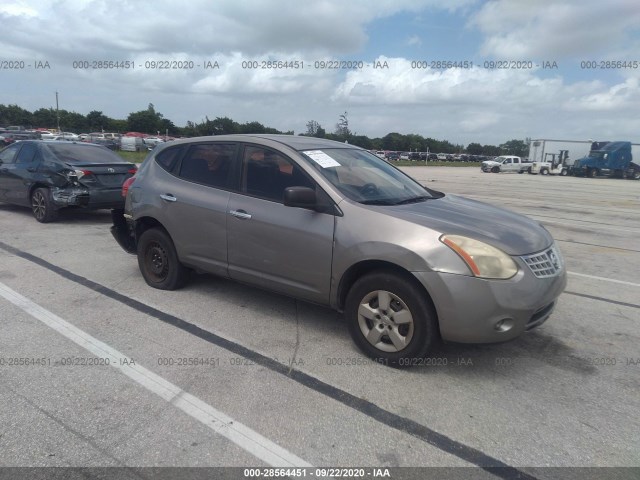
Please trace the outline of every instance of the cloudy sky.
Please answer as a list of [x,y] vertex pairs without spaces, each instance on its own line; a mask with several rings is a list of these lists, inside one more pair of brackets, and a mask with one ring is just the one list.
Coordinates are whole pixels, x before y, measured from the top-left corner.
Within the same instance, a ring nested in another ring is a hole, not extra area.
[[[0,104],[16,104],[29,110],[55,106],[55,94],[58,90],[61,108],[85,114],[96,109],[111,117],[120,119],[153,103],[158,111],[181,127],[186,123],[225,115],[239,122],[257,121],[282,130],[305,131],[308,120],[318,121],[328,131],[333,131],[341,113],[348,112],[349,126],[356,133],[376,137],[392,132],[413,133],[466,145],[471,142],[495,145],[514,138],[592,139],[601,138],[640,141],[640,6],[636,0],[527,1],[427,0],[222,0],[156,1],[96,0],[4,0],[0,5]],[[129,62],[129,68],[95,68],[99,61]],[[326,68],[334,63],[362,68]],[[457,68],[447,68],[446,62],[457,62]]]

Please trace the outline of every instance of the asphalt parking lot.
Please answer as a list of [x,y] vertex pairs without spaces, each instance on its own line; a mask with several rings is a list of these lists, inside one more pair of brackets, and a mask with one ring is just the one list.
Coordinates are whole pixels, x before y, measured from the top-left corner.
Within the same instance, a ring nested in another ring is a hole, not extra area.
[[38,224],[27,209],[0,204],[0,453],[0,466],[114,467],[246,466],[493,467],[479,473],[506,477],[515,473],[544,479],[568,473],[531,467],[640,467],[640,181],[481,173],[478,168],[410,167],[403,169],[430,188],[501,206],[537,219],[553,234],[564,256],[570,280],[553,316],[541,327],[510,343],[489,345],[444,345],[423,365],[400,371],[369,362],[356,348],[339,313],[211,276],[199,275],[183,290],[168,292],[151,289],[142,280],[135,257],[125,254],[110,235],[110,212],[65,212],[56,224]]

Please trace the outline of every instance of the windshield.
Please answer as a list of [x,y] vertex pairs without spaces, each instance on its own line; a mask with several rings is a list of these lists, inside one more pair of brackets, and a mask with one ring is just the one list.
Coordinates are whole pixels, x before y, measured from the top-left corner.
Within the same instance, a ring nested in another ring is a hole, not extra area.
[[392,205],[421,201],[441,196],[438,192],[430,191],[386,162],[367,151],[349,148],[345,149],[336,148],[334,149],[311,150],[302,152],[305,159],[346,197],[363,204]]
[[84,144],[80,144],[60,142],[60,144],[47,144],[46,148],[51,152],[59,159],[66,163],[86,164],[89,163],[103,164],[120,163],[127,163],[125,160],[105,147],[95,146]]

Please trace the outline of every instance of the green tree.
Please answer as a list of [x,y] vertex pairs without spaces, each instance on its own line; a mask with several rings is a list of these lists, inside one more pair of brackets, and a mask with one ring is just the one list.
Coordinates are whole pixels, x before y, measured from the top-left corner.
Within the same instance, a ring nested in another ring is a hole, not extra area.
[[404,138],[401,134],[394,132],[388,134],[382,138],[382,148],[385,150],[395,151],[399,151],[404,150]]
[[336,125],[335,134],[336,136],[343,140],[347,140],[351,134],[349,127],[348,116],[348,112],[345,112],[339,116],[339,120]]
[[471,143],[467,146],[466,150],[468,154],[473,155],[481,155],[483,150],[482,151],[482,147],[483,146],[478,143]]
[[37,128],[50,128],[52,129],[57,127],[57,122],[56,111],[52,108],[41,108],[33,112],[32,117],[33,125]]
[[500,145],[501,154],[506,155],[514,155],[522,157],[528,157],[529,153],[529,145],[522,140],[517,140],[513,139]]
[[32,126],[33,122],[31,112],[22,108],[17,105],[0,105],[0,125],[9,126],[18,125],[27,127],[28,126]]
[[318,122],[314,120],[310,120],[306,125],[307,129],[306,133],[303,135],[315,137],[322,138],[326,135],[325,131],[322,127]]
[[501,154],[502,153],[500,147],[491,145],[484,145],[482,148],[482,154],[484,155],[493,156],[497,156]]
[[86,122],[89,130],[93,132],[94,131],[100,131],[107,128],[109,120],[101,111],[94,111],[89,112],[86,116]]
[[147,109],[129,114],[127,121],[127,129],[130,131],[135,131],[145,133],[150,133],[155,134],[163,128],[162,118],[162,114],[156,112],[152,103],[150,103]]
[[243,133],[250,134],[248,133],[262,134],[266,133],[266,129],[264,125],[256,121],[248,122],[239,126],[239,133]]

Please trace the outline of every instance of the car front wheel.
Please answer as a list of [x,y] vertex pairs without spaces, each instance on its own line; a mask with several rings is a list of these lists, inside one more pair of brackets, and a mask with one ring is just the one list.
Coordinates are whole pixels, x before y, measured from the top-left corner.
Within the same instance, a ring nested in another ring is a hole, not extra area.
[[170,237],[163,229],[157,228],[151,228],[143,233],[138,240],[137,253],[139,268],[147,284],[152,287],[164,290],[173,290],[178,289],[185,285],[188,279],[189,274],[189,270],[180,263],[173,243]]
[[402,367],[416,364],[418,359],[422,359],[438,340],[439,336],[435,312],[428,300],[425,292],[413,281],[403,276],[388,272],[375,272],[366,275],[357,280],[349,291],[346,302],[345,314],[351,336],[356,344],[365,354],[379,362],[396,367]]
[[33,214],[36,220],[41,223],[48,223],[54,221],[58,215],[58,211],[53,202],[51,195],[51,191],[47,188],[36,188],[31,195],[31,205]]

